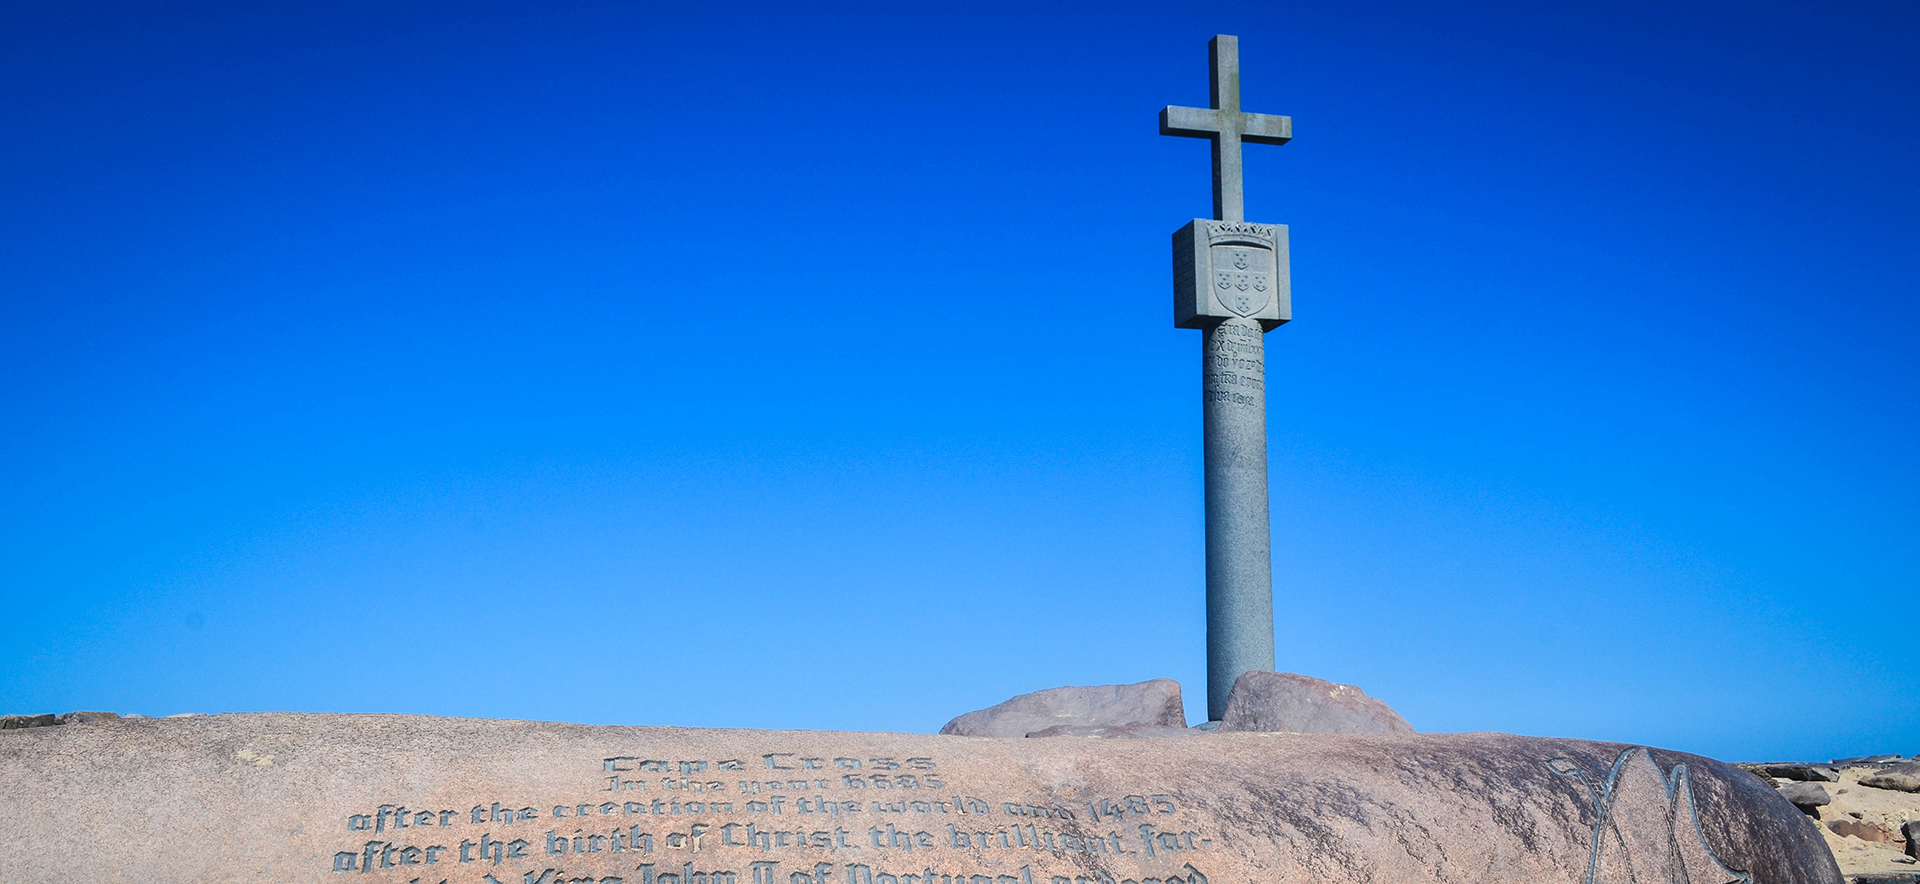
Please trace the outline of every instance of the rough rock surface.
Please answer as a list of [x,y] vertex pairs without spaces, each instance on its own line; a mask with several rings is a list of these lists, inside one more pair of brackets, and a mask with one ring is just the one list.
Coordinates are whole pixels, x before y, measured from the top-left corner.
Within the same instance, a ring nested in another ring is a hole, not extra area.
[[91,723],[118,720],[122,717],[114,712],[87,711],[75,711],[61,714],[57,717],[60,724]]
[[1910,762],[1883,766],[1873,773],[1864,776],[1859,780],[1863,786],[1874,788],[1920,793],[1920,762]]
[[1832,799],[1826,789],[1818,783],[1802,782],[1789,782],[1780,786],[1778,790],[1788,800],[1797,807],[1805,809],[1829,804]]
[[1194,736],[1206,733],[1197,729],[1156,725],[1134,725],[1121,727],[1054,726],[1041,731],[1026,734],[1030,738],[1037,738],[1061,736],[1097,737],[1115,739],[1159,739]]
[[1054,688],[1017,696],[994,706],[958,716],[943,727],[940,734],[967,736],[1022,737],[1056,728],[1108,729],[1147,726],[1186,728],[1186,721],[1179,683],[1162,678],[1136,684]]
[[42,727],[52,727],[60,724],[59,716],[52,714],[30,714],[26,715],[8,715],[0,716],[0,730],[9,730]]
[[1794,763],[1769,763],[1746,766],[1763,776],[1773,778],[1815,782],[1837,782],[1840,778],[1840,769],[1830,765]]
[[[1823,784],[1779,777],[1774,780],[1782,795],[1791,799],[1805,790],[1820,789],[1831,797],[1825,805],[1800,805],[1803,811],[1819,821],[1819,830],[1846,878],[1854,884],[1871,884],[1875,881],[1920,884],[1920,848],[1913,839],[1920,831],[1920,794],[1869,785],[1887,774],[1913,764],[1875,763],[1890,756],[1871,756],[1855,764],[1834,763],[1834,780]],[[1745,765],[1739,767],[1756,772],[1767,768],[1795,772],[1823,765]]]
[[1329,884],[1627,884],[1633,882],[1843,884],[1816,824],[1759,779],[1707,758],[1617,744],[1490,734],[1334,734],[1218,733],[1186,739],[960,739],[928,735],[621,727],[383,715],[239,714],[97,723],[0,731],[0,865],[8,882],[248,882],[726,884],[1239,884],[1251,881]]
[[76,711],[58,714],[0,715],[0,730],[7,730],[38,727],[49,727],[67,724],[119,720],[122,716],[111,712]]
[[1381,733],[1414,733],[1414,729],[1385,703],[1364,693],[1360,688],[1297,674],[1251,671],[1240,676],[1234,683],[1219,732],[1270,732],[1348,734]]

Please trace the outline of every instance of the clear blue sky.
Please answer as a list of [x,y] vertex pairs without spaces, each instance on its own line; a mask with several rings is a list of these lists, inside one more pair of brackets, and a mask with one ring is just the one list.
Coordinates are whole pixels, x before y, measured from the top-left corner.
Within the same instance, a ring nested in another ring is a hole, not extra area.
[[1247,150],[1249,218],[1292,225],[1295,321],[1267,336],[1279,668],[1360,685],[1428,731],[1494,730],[1621,740],[1747,759],[1920,752],[1916,569],[1920,16],[1911,4],[1228,3],[772,6],[332,3],[303,4],[11,4],[0,16],[0,712],[399,711],[613,723],[932,731],[953,715],[1035,688],[1175,677],[1204,714],[1198,340],[1172,326],[1168,235],[1209,208],[1205,142],[1156,135],[1161,105],[1206,103],[1206,39],[1240,35],[1247,109],[1294,116],[1295,142]]

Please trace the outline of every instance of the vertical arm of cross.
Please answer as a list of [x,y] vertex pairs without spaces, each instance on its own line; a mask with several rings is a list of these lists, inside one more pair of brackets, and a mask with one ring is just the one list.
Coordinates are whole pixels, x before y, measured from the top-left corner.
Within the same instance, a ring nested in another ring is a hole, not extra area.
[[1160,114],[1160,128],[1163,135],[1209,138],[1212,142],[1214,218],[1223,221],[1244,221],[1244,193],[1242,167],[1242,142],[1285,144],[1291,137],[1290,117],[1243,113],[1240,108],[1240,78],[1236,36],[1218,35],[1210,41],[1210,95],[1212,107],[1208,109],[1168,106]]
[[1244,222],[1244,198],[1240,123],[1241,109],[1237,36],[1218,35],[1209,41],[1210,67],[1210,101],[1223,124],[1212,139],[1213,195],[1215,220]]

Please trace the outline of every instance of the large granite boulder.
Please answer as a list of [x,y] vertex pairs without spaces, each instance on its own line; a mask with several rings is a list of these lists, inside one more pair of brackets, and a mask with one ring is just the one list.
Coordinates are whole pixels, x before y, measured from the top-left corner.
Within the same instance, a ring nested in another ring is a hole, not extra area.
[[1276,732],[1344,734],[1383,733],[1415,733],[1412,727],[1383,702],[1364,693],[1360,688],[1293,673],[1248,671],[1235,680],[1219,730],[1225,732]]
[[1859,781],[1861,785],[1873,788],[1920,793],[1920,763],[1908,762],[1885,766],[1878,771],[1862,777]]
[[1253,881],[1338,884],[1844,884],[1815,824],[1762,781],[1707,758],[1618,744],[1486,734],[1323,734],[1225,733],[1171,740],[969,739],[923,735],[619,727],[382,715],[247,714],[103,722],[0,731],[0,880],[28,882],[367,882],[371,884],[1246,884]]
[[1745,766],[1762,776],[1800,781],[1817,782],[1838,782],[1841,777],[1841,770],[1831,765],[1794,763],[1769,763]]
[[1180,684],[1164,677],[1136,684],[1054,688],[1017,696],[994,706],[964,714],[948,722],[939,733],[959,736],[1020,737],[1047,732],[1047,736],[1078,733],[1089,734],[1118,728],[1151,727],[1186,728]]
[[1115,727],[1058,726],[1027,734],[1027,738],[1061,737],[1095,737],[1109,739],[1150,739],[1185,738],[1209,733],[1211,729],[1178,727],[1159,725],[1130,725]]
[[1817,783],[1809,782],[1790,782],[1777,787],[1780,794],[1790,802],[1804,811],[1831,803],[1831,796],[1824,787]]
[[61,714],[36,714],[20,715],[16,714],[0,715],[0,730],[5,730],[35,727],[50,727],[73,723],[91,723],[100,721],[117,720],[121,718],[120,714],[109,712],[85,711],[75,711]]
[[57,715],[50,713],[44,714],[16,714],[0,715],[0,730],[8,730],[41,727],[52,727],[61,724]]

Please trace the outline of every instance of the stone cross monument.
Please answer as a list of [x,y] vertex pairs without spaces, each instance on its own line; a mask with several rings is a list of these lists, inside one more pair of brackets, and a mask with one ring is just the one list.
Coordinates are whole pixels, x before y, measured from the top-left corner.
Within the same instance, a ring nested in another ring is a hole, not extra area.
[[1159,115],[1161,134],[1205,138],[1212,140],[1214,219],[1196,219],[1174,234],[1175,326],[1203,330],[1203,382],[1208,688],[1208,719],[1222,720],[1234,681],[1246,671],[1275,669],[1264,387],[1264,333],[1291,319],[1287,226],[1249,223],[1244,220],[1241,143],[1285,144],[1291,137],[1290,117],[1241,112],[1237,37],[1220,34],[1211,40],[1211,108],[1166,107]]

